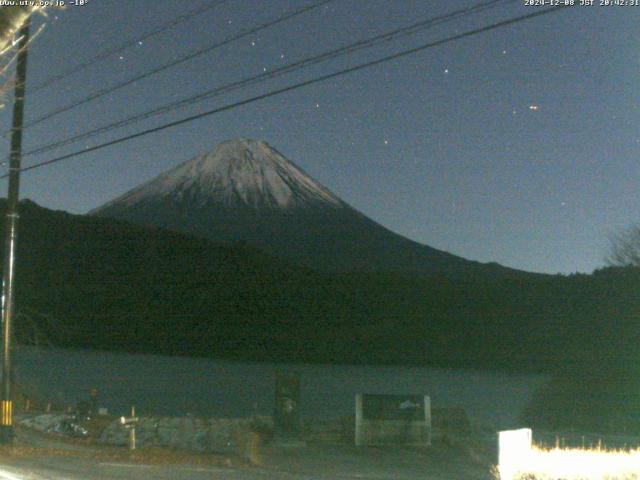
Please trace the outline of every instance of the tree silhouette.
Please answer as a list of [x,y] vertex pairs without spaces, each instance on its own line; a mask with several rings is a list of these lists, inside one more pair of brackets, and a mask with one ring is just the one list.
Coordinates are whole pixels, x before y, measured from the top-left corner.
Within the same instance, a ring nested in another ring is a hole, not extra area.
[[607,265],[621,267],[640,267],[640,225],[636,225],[616,235],[611,238],[611,245],[609,254],[606,258]]

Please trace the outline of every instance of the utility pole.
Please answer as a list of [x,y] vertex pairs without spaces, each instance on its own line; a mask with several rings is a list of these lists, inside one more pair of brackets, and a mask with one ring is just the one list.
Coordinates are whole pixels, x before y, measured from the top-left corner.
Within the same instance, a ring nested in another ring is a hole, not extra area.
[[2,347],[2,379],[0,395],[1,414],[0,419],[0,445],[13,442],[13,406],[11,382],[12,372],[12,346],[14,307],[15,254],[17,239],[19,187],[22,151],[22,133],[27,61],[27,49],[29,38],[30,21],[28,18],[19,33],[18,54],[17,58],[11,145],[9,168],[9,180],[7,200],[5,247],[3,269],[2,302],[2,332],[3,338]]

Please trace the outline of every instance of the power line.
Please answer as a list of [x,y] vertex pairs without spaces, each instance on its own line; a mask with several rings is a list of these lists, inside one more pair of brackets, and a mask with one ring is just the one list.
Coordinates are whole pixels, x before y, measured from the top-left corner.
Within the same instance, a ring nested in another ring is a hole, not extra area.
[[109,57],[127,49],[137,44],[162,33],[174,27],[208,11],[212,10],[225,3],[230,0],[219,0],[203,6],[193,11],[176,17],[161,25],[156,29],[141,36],[124,42],[123,43],[107,49],[73,67],[59,74],[50,77],[34,87],[30,88],[30,95],[81,71]]
[[[75,157],[157,132],[242,106],[288,92],[368,68],[458,40],[503,27],[562,10],[570,7],[570,5],[562,5],[557,7],[547,8],[471,30],[393,54],[371,61],[308,80],[275,90],[198,114],[129,135],[81,150],[67,154],[23,168],[19,171],[28,171],[63,161]],[[6,178],[9,174],[4,174],[0,179]]]
[[445,14],[430,18],[387,32],[326,52],[285,65],[269,72],[263,73],[208,90],[202,93],[176,101],[130,117],[51,143],[39,146],[25,153],[25,155],[33,155],[43,153],[64,146],[144,120],[165,113],[190,105],[242,88],[269,80],[340,56],[349,54],[406,36],[417,33],[425,29],[489,9],[495,7],[499,4],[513,2],[517,0],[491,0]]
[[211,52],[216,49],[235,41],[263,30],[322,6],[335,0],[322,0],[311,5],[290,11],[284,15],[274,20],[259,25],[206,47],[202,48],[164,64],[160,66],[110,87],[95,92],[82,99],[75,102],[51,111],[24,125],[23,129],[31,127],[51,118],[109,94],[173,67],[195,58]]

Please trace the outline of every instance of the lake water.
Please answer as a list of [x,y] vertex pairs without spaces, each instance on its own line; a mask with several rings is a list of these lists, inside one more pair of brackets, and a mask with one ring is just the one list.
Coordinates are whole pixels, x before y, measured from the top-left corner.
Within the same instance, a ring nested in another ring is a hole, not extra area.
[[75,405],[78,400],[87,399],[89,390],[95,388],[98,392],[99,404],[108,408],[110,413],[121,414],[127,412],[132,404],[140,415],[182,415],[240,417],[255,414],[270,415],[273,411],[274,381],[276,372],[293,372],[301,377],[301,413],[303,417],[327,418],[354,415],[354,397],[356,393],[429,394],[433,407],[463,407],[473,422],[493,428],[502,429],[518,427],[518,416],[536,389],[546,382],[546,377],[538,375],[525,375],[416,367],[386,367],[370,366],[244,363],[208,359],[143,355],[21,347],[15,351],[15,368],[16,388],[44,401],[51,401],[64,405]]

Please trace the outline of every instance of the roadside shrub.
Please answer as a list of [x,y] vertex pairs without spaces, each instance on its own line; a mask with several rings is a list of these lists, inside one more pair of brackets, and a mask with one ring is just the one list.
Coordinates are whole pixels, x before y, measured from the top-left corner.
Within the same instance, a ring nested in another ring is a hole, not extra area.
[[549,383],[537,392],[523,414],[522,422],[534,428],[558,431],[562,430],[592,432],[640,434],[640,371],[631,363],[620,362],[593,361],[582,363],[571,368],[563,368],[554,375]]

